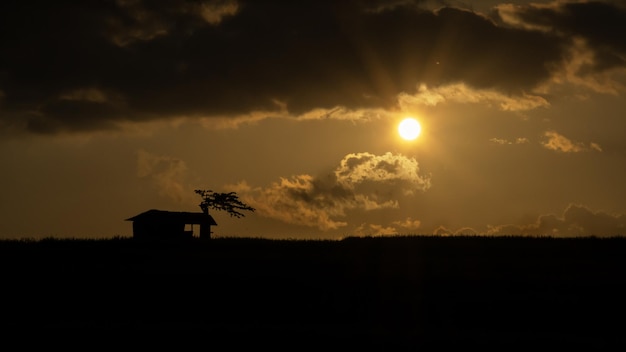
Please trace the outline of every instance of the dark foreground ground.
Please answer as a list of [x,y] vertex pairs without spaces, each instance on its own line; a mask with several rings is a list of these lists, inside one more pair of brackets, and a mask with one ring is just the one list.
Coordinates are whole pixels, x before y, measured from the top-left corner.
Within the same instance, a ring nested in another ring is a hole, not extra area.
[[341,347],[382,351],[461,348],[492,346],[505,350],[555,348],[599,349],[626,345],[626,238],[584,239],[449,237],[350,238],[342,241],[279,241],[252,239],[216,239],[209,242],[157,243],[136,242],[130,239],[86,240],[0,241],[0,268],[2,276],[0,331],[10,337],[12,333],[42,332],[71,337],[99,334],[108,341],[125,334],[171,334],[190,333],[212,346],[228,346],[227,351],[252,344],[258,347],[292,346],[293,350]]

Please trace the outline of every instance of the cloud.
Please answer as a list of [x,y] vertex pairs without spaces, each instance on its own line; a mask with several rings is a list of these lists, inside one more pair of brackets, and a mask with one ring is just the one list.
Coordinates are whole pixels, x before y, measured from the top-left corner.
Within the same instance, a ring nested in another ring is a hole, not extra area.
[[596,143],[590,143],[588,147],[582,143],[577,143],[572,141],[556,132],[552,131],[548,131],[543,134],[549,139],[541,143],[545,148],[559,152],[572,153],[587,151],[592,150],[598,151],[602,151],[601,147]]
[[161,156],[150,153],[144,150],[137,150],[137,176],[151,181],[154,187],[158,190],[159,194],[181,203],[189,198],[187,195],[189,193],[187,188],[184,183],[188,170],[186,163],[182,160],[167,156]]
[[433,235],[436,236],[438,236],[447,237],[452,235],[453,231],[443,226],[439,226],[433,231]]
[[77,101],[85,101],[97,103],[105,103],[110,100],[106,93],[96,88],[82,88],[84,89],[79,89],[62,94],[59,98],[60,100]]
[[443,226],[439,226],[433,231],[433,235],[436,236],[448,237],[451,236],[481,236],[481,234],[476,230],[470,227],[464,227],[454,230],[447,228]]
[[490,142],[501,145],[525,144],[526,144],[530,143],[528,139],[524,137],[519,137],[512,141],[507,139],[495,138],[495,137],[490,139]]
[[603,151],[603,150],[599,144],[594,142],[591,142],[589,145],[589,149],[594,150],[599,152]]
[[400,93],[398,97],[400,107],[409,108],[414,105],[434,106],[445,103],[481,103],[496,107],[501,110],[506,111],[523,111],[535,109],[541,107],[549,107],[550,105],[547,100],[540,96],[523,93],[517,96],[509,96],[499,91],[492,89],[476,89],[462,83],[457,83],[433,88],[429,88],[425,85],[421,85],[415,94]]
[[386,117],[395,116],[393,112],[381,109],[349,109],[344,107],[338,106],[331,109],[321,108],[316,108],[298,115],[293,115],[288,112],[284,103],[279,102],[275,102],[277,107],[273,110],[259,111],[236,115],[220,115],[208,117],[203,117],[199,119],[201,125],[205,128],[214,130],[217,129],[235,129],[242,126],[255,124],[267,119],[294,119],[298,121],[325,120],[329,119],[347,121],[364,122],[379,119]]
[[478,235],[478,231],[470,227],[464,227],[455,231],[454,234],[456,236],[474,236]]
[[[426,191],[430,186],[430,178],[420,174],[417,160],[402,155],[389,153],[378,155],[367,153],[355,153],[346,155],[334,171],[323,177],[314,177],[310,175],[298,175],[287,178],[282,178],[266,187],[252,187],[245,182],[229,186],[241,195],[242,199],[256,208],[258,214],[288,223],[318,228],[325,231],[337,229],[348,225],[345,219],[350,211],[369,211],[398,208],[400,196],[412,195],[417,191]],[[402,224],[414,226],[419,225],[419,221]],[[401,194],[397,194],[397,189],[402,189]]]
[[606,237],[623,236],[626,230],[626,215],[622,214],[611,214],[601,211],[593,211],[588,208],[581,205],[569,204],[561,216],[550,214],[540,216],[535,223],[523,225],[506,225],[490,226],[487,232],[488,235],[513,235],[536,236],[569,237],[585,237],[589,236]]
[[222,21],[225,18],[236,15],[239,9],[239,5],[237,1],[230,1],[226,1],[208,2],[201,3],[198,5],[200,9],[200,14],[203,19],[210,24],[215,25],[219,25]]
[[362,195],[355,195],[339,186],[327,185],[317,182],[311,175],[298,175],[290,178],[282,178],[278,181],[265,188],[252,188],[245,183],[241,183],[231,188],[239,192],[242,199],[256,208],[256,212],[261,215],[288,223],[318,228],[325,231],[339,228],[348,225],[345,221],[338,220],[337,218],[345,218],[347,210],[356,208],[371,209],[397,206],[392,202],[379,203]]
[[556,1],[548,4],[530,4],[522,6],[517,6],[509,4],[497,5],[497,12],[500,18],[505,24],[518,28],[546,33],[552,33],[563,39],[562,45],[567,48],[567,52],[561,65],[554,66],[554,75],[550,81],[551,85],[569,83],[591,89],[598,92],[616,94],[625,87],[613,78],[617,74],[624,74],[626,70],[626,46],[621,35],[626,29],[626,8],[622,3],[607,1]]
[[[139,41],[147,42],[170,35],[179,30],[181,26],[188,33],[195,31],[202,27],[203,22],[215,26],[219,25],[224,19],[235,15],[239,9],[239,3],[234,0],[201,1],[191,2],[177,0],[161,1],[157,3],[143,0],[116,0],[114,9],[103,13],[102,18],[105,32],[111,42],[120,47],[132,45]],[[182,19],[186,22],[181,23]]]
[[410,217],[405,218],[407,219],[392,222],[392,224],[400,228],[408,230],[417,230],[421,225],[421,221],[419,220],[415,220]]
[[335,170],[335,175],[338,183],[348,189],[353,189],[361,183],[374,182],[394,183],[400,185],[404,194],[412,194],[418,190],[423,191],[431,187],[430,177],[420,175],[417,161],[413,158],[408,158],[400,154],[393,154],[389,152],[379,156],[367,152],[363,153],[352,153],[345,156],[341,162],[339,167]]
[[504,5],[498,5],[498,12],[505,23],[515,26],[538,30],[545,32],[554,32],[564,37],[584,40],[594,52],[595,61],[592,69],[601,70],[616,66],[624,66],[623,56],[626,51],[626,45],[621,34],[626,26],[626,8],[623,3],[608,1],[556,1],[548,4],[530,4],[522,6]]
[[397,230],[393,227],[385,227],[381,225],[375,224],[369,224],[365,223],[360,225],[354,230],[352,235],[357,237],[376,236],[385,236],[396,235],[398,234]]
[[421,226],[421,221],[412,219],[411,217],[408,217],[403,220],[394,221],[389,224],[389,226],[385,226],[380,224],[364,223],[361,224],[354,229],[351,234],[354,236],[386,236],[404,234],[416,234],[416,230]]
[[623,66],[616,66],[604,69],[592,69],[596,62],[595,52],[590,49],[587,43],[581,39],[573,39],[569,49],[568,60],[554,70],[552,78],[543,85],[538,87],[537,91],[548,92],[558,86],[566,84],[599,93],[617,95],[624,90],[624,85],[620,81],[626,74],[626,68]]
[[[445,102],[487,103],[504,110],[516,111],[548,106],[550,102],[539,92],[557,84],[584,84],[591,89],[619,90],[612,76],[624,68],[624,42],[618,33],[624,33],[624,7],[601,2],[558,2],[542,9],[531,5],[512,8],[501,7],[489,15],[451,7],[429,9],[420,1],[356,1],[306,0],[290,2],[272,0],[200,1],[165,0],[154,2],[138,0],[62,2],[35,1],[5,3],[0,14],[0,31],[13,34],[0,43],[0,90],[5,93],[0,111],[0,126],[21,127],[25,132],[47,134],[115,129],[130,123],[176,118],[221,119],[222,127],[230,124],[225,119],[235,116],[234,124],[268,116],[256,112],[283,112],[286,117],[308,116],[315,119],[333,110],[332,117],[358,118],[363,111],[395,110],[403,104],[439,104]],[[552,30],[542,30],[549,23]]]
[[[587,145],[580,142],[574,142],[562,135],[554,131],[545,131],[544,135],[547,139],[541,142],[541,145],[547,149],[559,152],[568,153],[574,153],[591,151],[602,152],[602,148],[598,143],[592,142]],[[503,139],[493,137],[489,141],[495,144],[502,145],[526,144],[531,143],[526,137],[519,137],[514,140]]]

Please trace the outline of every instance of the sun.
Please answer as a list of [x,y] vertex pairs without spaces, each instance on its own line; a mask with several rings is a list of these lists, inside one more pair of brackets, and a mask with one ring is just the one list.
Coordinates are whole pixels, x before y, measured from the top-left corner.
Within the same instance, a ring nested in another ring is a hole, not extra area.
[[416,139],[420,135],[421,131],[421,126],[419,122],[413,118],[409,117],[402,120],[398,126],[398,131],[400,136],[404,139],[409,141]]

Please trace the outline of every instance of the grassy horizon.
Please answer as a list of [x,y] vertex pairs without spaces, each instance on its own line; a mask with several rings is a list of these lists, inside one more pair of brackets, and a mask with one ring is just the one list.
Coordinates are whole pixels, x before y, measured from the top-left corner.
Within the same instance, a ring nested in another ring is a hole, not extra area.
[[[501,235],[476,234],[443,235],[427,234],[398,234],[394,235],[349,236],[334,239],[320,238],[301,238],[293,237],[277,238],[258,236],[248,236],[244,237],[236,236],[216,236],[208,241],[225,240],[253,240],[257,241],[318,242],[334,242],[358,239],[397,239],[420,238],[462,239],[475,238],[486,238],[501,239],[505,238],[518,239],[553,239],[557,240],[588,239],[625,239],[626,235],[600,235],[566,236],[534,235],[519,235],[515,234]],[[0,243],[7,242],[23,242],[27,243],[40,242],[60,242],[77,241],[92,242],[121,241],[132,240],[140,242],[161,241],[169,241],[171,240],[155,239],[139,240],[129,236],[116,235],[109,237],[59,237],[55,236],[12,238],[0,238]],[[197,236],[190,239],[173,239],[170,241],[191,242],[206,242],[206,240],[200,240]]]

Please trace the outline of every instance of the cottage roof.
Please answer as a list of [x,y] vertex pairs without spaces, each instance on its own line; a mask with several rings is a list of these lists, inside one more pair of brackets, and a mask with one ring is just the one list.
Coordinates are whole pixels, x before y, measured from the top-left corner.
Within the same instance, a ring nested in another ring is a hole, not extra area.
[[129,221],[137,221],[161,223],[165,222],[170,223],[199,224],[203,224],[207,222],[211,225],[217,225],[217,224],[211,215],[200,212],[176,212],[152,209],[127,219],[124,220]]

